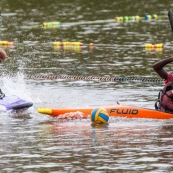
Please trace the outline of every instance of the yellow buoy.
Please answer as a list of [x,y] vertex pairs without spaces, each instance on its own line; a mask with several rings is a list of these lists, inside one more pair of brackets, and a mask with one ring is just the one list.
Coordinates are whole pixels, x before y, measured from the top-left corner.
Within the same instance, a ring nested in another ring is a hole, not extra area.
[[14,44],[13,42],[5,41],[0,41],[0,45],[9,45],[10,46]]
[[148,48],[163,48],[165,46],[162,44],[145,44],[145,47]]
[[53,46],[83,46],[84,44],[80,42],[71,42],[67,41],[69,42],[55,42],[54,41]]

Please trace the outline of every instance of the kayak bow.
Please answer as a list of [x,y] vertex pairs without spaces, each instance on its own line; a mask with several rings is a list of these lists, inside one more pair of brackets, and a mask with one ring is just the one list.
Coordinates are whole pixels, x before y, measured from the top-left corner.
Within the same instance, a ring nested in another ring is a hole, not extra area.
[[0,99],[0,111],[16,110],[22,109],[26,109],[32,106],[33,104],[33,103],[22,99],[17,96],[13,95],[11,96],[6,96]]

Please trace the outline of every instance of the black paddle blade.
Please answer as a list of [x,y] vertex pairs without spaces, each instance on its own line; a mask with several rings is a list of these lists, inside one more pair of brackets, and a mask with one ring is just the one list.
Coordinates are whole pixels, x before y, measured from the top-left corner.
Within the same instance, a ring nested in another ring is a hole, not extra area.
[[172,30],[173,32],[173,12],[172,11],[168,11],[168,16]]

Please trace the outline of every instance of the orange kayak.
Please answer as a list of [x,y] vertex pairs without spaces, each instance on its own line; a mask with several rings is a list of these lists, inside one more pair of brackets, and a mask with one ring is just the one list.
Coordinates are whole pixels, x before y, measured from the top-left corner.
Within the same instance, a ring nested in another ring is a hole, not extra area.
[[[163,112],[152,109],[143,108],[131,106],[115,105],[111,105],[113,106],[104,106],[100,108],[106,108],[110,116],[118,117],[135,118],[143,118],[160,119],[169,119],[173,118],[173,114]],[[80,112],[88,116],[89,114],[90,116],[91,112],[97,107],[87,107],[85,108],[38,108],[38,112],[44,114],[51,115],[49,116],[57,117],[60,115],[62,115],[68,113],[76,112]]]

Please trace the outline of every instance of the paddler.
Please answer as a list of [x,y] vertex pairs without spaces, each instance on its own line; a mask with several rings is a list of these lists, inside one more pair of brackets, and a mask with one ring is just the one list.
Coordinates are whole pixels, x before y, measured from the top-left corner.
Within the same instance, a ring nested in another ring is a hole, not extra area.
[[156,109],[171,113],[173,113],[173,74],[171,72],[167,72],[164,67],[168,64],[173,62],[173,57],[169,58],[167,58],[159,61],[154,64],[153,67],[153,68],[158,74],[163,80],[164,78],[165,85],[163,89],[159,92],[158,100],[155,105],[155,107]]
[[[8,57],[5,51],[1,48],[0,49],[0,63],[3,62],[7,57],[8,59]],[[0,88],[0,99],[1,99],[5,96],[4,92],[3,94]]]

